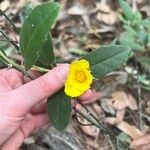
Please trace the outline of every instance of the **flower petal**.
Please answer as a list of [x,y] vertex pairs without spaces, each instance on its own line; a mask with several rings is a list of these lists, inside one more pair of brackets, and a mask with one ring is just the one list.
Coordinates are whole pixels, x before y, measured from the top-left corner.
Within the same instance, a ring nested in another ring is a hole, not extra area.
[[85,92],[89,87],[90,89],[90,84],[91,84],[93,80],[93,75],[92,77],[91,72],[89,66],[89,62],[84,59],[80,59],[82,60],[77,60],[73,61],[70,65],[68,76],[65,84],[65,92],[68,96],[75,97],[79,96]]

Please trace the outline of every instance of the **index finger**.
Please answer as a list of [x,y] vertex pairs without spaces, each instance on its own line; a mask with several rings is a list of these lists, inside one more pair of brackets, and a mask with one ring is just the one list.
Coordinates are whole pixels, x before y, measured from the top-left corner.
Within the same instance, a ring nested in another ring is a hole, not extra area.
[[7,109],[11,110],[11,113],[13,110],[13,114],[19,116],[21,116],[27,113],[30,109],[41,101],[45,99],[53,94],[63,87],[65,79],[66,79],[69,67],[68,64],[59,64],[61,65],[56,65],[58,66],[54,68],[44,75],[32,81],[27,83],[20,87],[10,92],[6,93],[5,93],[2,95],[0,95],[1,99],[7,100]]

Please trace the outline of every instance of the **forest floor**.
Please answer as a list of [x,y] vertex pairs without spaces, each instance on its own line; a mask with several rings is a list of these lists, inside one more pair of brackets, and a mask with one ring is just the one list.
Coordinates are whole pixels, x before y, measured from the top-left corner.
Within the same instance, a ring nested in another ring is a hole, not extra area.
[[[67,130],[61,133],[59,133],[49,125],[37,130],[28,137],[24,142],[21,148],[23,150],[30,150],[34,149],[39,150],[89,150],[125,150],[133,148],[140,150],[150,150],[150,21],[149,25],[148,35],[149,39],[147,43],[133,42],[131,37],[129,31],[124,28],[125,24],[126,23],[121,20],[122,10],[119,4],[118,0],[58,0],[62,7],[56,23],[52,30],[52,34],[55,50],[56,59],[57,63],[62,63],[66,62],[69,63],[74,59],[79,57],[87,53],[100,46],[114,43],[133,46],[134,56],[128,61],[126,65],[121,67],[94,83],[93,88],[95,95],[90,101],[85,102],[86,107],[109,129],[118,140],[116,140],[94,126],[86,126],[81,124],[87,124],[88,122],[79,116],[73,116],[70,124]],[[0,8],[15,24],[19,28],[21,28],[26,11],[42,2],[38,0],[1,0],[0,4]],[[14,47],[9,41],[19,42],[19,35],[17,35],[4,16],[0,16],[0,27],[10,39],[5,39],[0,33],[0,46],[4,49],[11,55],[13,55]],[[126,0],[131,6],[133,10],[136,10],[141,13],[143,20],[147,18],[150,19],[150,0]],[[145,35],[145,31],[143,31],[139,39]],[[86,111],[83,108],[82,111]],[[76,118],[76,117],[78,117],[78,122]]]

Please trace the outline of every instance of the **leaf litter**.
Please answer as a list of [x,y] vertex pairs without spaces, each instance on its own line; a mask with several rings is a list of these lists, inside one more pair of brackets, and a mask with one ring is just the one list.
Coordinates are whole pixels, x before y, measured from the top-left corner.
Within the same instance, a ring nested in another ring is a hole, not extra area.
[[[141,150],[150,150],[150,136],[149,132],[150,128],[150,123],[149,118],[150,112],[149,93],[142,89],[141,101],[139,101],[139,94],[137,82],[123,70],[122,72],[118,71],[113,72],[103,79],[96,82],[94,86],[95,94],[91,100],[84,102],[93,114],[109,128],[112,129],[115,136],[119,133],[126,133],[131,139],[130,148]],[[73,51],[69,51],[70,48],[79,49],[86,53],[101,45],[110,43],[116,37],[121,33],[121,27],[119,26],[118,11],[118,5],[116,1],[100,0],[102,1],[84,0],[73,1],[66,0],[62,0],[59,2],[63,5],[58,21],[52,31],[54,39],[55,53],[58,58],[57,62],[70,62],[72,59],[80,57],[80,53]],[[68,131],[78,136],[85,149],[90,150],[98,150],[102,149],[111,150],[115,149],[116,145],[114,140],[110,139],[109,137],[93,126],[83,126],[77,123],[73,120]],[[20,29],[25,10],[32,6],[33,7],[40,2],[37,0],[29,0],[28,2],[24,0],[17,0],[13,1],[7,0],[3,0],[0,7],[15,23],[18,28]],[[139,0],[135,1],[128,0],[133,4],[134,8],[139,9],[146,17],[150,16],[149,11],[149,1],[143,1]],[[11,40],[19,41],[17,35],[12,29],[6,20],[2,17],[0,17],[0,24],[2,28],[7,34]],[[37,131],[24,141],[27,148],[28,145],[36,145],[37,140],[36,139]],[[144,130],[140,130],[139,120],[140,116],[144,125]],[[9,56],[15,59],[17,54],[13,52]],[[83,125],[87,123],[83,118],[79,118]],[[10,44],[6,44],[5,49],[9,51]],[[41,137],[38,142],[42,141]],[[44,147],[44,144],[40,146]]]

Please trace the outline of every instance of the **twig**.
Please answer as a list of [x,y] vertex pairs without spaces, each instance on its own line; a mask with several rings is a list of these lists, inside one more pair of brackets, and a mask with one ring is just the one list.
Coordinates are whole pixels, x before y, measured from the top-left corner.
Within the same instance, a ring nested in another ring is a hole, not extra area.
[[32,70],[43,72],[48,72],[50,70],[48,69],[47,69],[40,67],[34,65],[31,69]]
[[111,136],[112,136],[112,132],[111,134],[107,129],[102,126],[101,127],[101,123],[100,125],[97,121],[93,121],[93,119],[92,119],[85,114],[79,110],[77,109],[73,106],[73,108],[77,113],[88,121],[92,124],[99,128],[100,129],[104,130],[103,131]]
[[94,114],[92,114],[86,106],[82,104],[82,102],[78,99],[77,98],[78,103],[86,110],[89,115],[91,115],[92,118],[93,116],[93,118],[101,127],[102,128],[105,130],[107,130],[109,133],[108,129],[105,128],[100,121],[96,118]]
[[138,83],[138,98],[139,112],[139,123],[141,131],[143,128],[143,122],[141,112],[142,114],[142,103],[141,105],[142,101],[141,94],[141,89],[139,81]]
[[0,12],[7,20],[13,27],[15,31],[19,34],[19,32],[15,25],[14,24],[5,13],[1,10],[0,11]]
[[5,39],[0,39],[0,41],[9,42],[13,43],[11,42],[15,43],[19,43],[16,41]]
[[8,42],[12,43],[17,50],[19,50],[19,46],[14,42],[10,40],[9,39],[5,33],[0,29],[1,34],[8,40]]
[[150,117],[147,115],[141,112],[139,112],[140,115],[145,118],[150,122]]
[[9,64],[10,64],[15,68],[20,71],[31,79],[34,79],[32,75],[25,70],[24,67],[21,66],[17,64],[13,61],[9,59],[6,55],[1,52],[3,51],[0,51],[0,57],[4,60]]
[[94,121],[93,120],[93,119],[89,118],[91,117],[88,117],[82,112],[74,107],[72,108],[81,116],[94,125],[100,129],[102,129],[100,125]]

